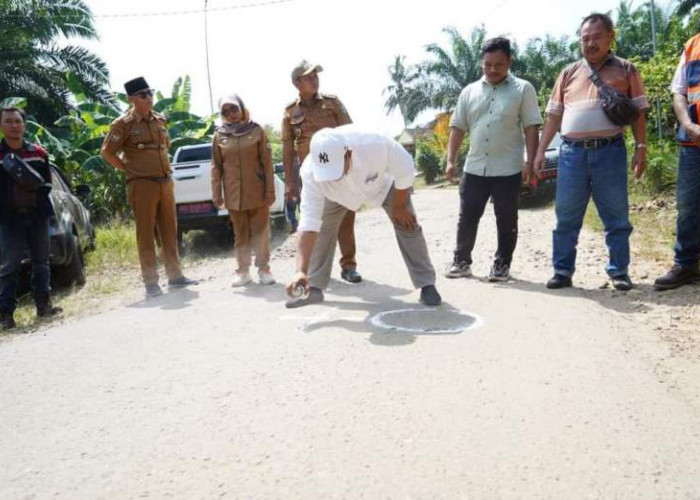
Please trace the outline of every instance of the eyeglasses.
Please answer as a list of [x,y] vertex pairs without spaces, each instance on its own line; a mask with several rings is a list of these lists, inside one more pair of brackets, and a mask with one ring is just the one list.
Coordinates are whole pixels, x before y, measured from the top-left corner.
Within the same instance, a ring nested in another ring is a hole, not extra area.
[[136,93],[132,95],[141,99],[145,99],[153,96],[153,91],[150,89],[149,89],[137,92]]

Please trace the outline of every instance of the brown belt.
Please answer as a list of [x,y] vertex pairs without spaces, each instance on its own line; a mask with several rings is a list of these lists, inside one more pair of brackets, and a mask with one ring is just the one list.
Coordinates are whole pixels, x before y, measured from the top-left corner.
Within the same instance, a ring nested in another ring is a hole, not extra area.
[[164,175],[166,176],[144,177],[134,177],[126,180],[127,183],[132,181],[135,180],[147,180],[163,184],[164,183],[168,182],[170,179],[170,175]]
[[160,144],[149,144],[139,143],[136,147],[128,146],[123,147],[123,149],[136,150],[140,151],[141,150],[149,149],[156,150],[165,149],[165,146]]

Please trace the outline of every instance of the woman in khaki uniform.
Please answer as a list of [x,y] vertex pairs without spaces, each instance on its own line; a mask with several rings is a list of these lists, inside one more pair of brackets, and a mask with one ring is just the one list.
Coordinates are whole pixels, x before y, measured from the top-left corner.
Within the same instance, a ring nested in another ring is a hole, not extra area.
[[275,283],[269,264],[270,251],[269,247],[270,235],[269,208],[275,201],[273,170],[270,146],[266,133],[261,126],[250,120],[249,113],[241,99],[236,94],[219,99],[219,105],[223,122],[217,129],[213,138],[212,185],[212,200],[217,207],[225,206],[229,211],[234,230],[234,251],[238,265],[233,287],[246,285],[252,281],[249,271],[251,263],[251,250],[255,255],[255,265],[258,269],[259,282],[266,285]]

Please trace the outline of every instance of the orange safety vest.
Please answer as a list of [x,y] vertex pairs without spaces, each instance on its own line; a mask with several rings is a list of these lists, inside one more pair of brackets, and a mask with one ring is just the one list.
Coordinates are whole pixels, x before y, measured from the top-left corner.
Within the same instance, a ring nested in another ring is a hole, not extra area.
[[[687,42],[684,49],[685,63],[685,73],[687,84],[688,112],[693,123],[700,124],[700,34],[697,34]],[[677,138],[683,146],[698,146],[698,144],[692,141],[683,128],[679,127]]]

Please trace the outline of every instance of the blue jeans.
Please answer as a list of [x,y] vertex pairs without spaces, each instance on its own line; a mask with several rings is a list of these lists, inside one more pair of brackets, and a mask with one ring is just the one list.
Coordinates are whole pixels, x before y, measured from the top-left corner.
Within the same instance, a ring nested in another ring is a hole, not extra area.
[[556,189],[555,210],[557,221],[553,236],[553,265],[555,273],[570,277],[575,272],[576,248],[581,227],[589,200],[592,196],[605,230],[605,240],[609,253],[609,259],[606,269],[609,276],[613,277],[627,274],[630,260],[629,237],[632,230],[628,215],[627,156],[624,142],[621,138],[608,145],[595,149],[587,149],[567,143],[561,144]]
[[680,152],[676,194],[678,215],[677,220],[677,237],[674,249],[675,253],[674,262],[682,267],[697,267],[700,257],[700,148],[694,147],[682,146]]
[[12,214],[9,221],[0,224],[0,250],[1,254],[0,269],[0,311],[4,313],[13,313],[16,308],[19,273],[26,242],[32,263],[32,287],[35,298],[38,294],[49,293],[50,272],[49,263],[50,246],[49,237],[48,218],[36,212]]

